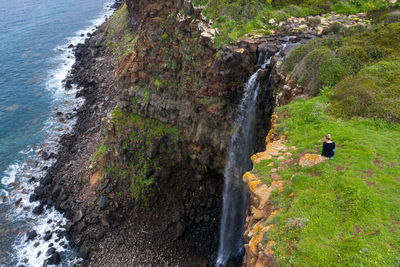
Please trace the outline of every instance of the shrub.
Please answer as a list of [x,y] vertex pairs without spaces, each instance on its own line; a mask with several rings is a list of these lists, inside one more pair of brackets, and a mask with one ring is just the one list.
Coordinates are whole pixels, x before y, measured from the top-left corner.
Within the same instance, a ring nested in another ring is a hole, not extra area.
[[376,27],[372,30],[366,31],[358,35],[353,36],[350,40],[351,43],[358,45],[362,47],[368,46],[369,47],[375,47],[375,50],[379,50],[378,56],[386,55],[387,54],[400,55],[400,23],[393,23],[391,24],[384,25]]
[[390,61],[383,61],[363,69],[354,77],[345,79],[334,88],[334,94],[332,97],[332,104],[330,109],[336,116],[348,118],[355,116],[369,118],[379,118],[393,122],[400,122],[400,92],[400,59]]
[[332,56],[325,59],[322,63],[320,67],[320,72],[318,77],[318,81],[319,87],[320,88],[324,86],[333,86],[337,84],[347,73],[347,68],[346,70],[345,64],[342,59]]
[[336,3],[332,6],[332,11],[336,12],[337,13],[351,14],[356,12],[357,10],[348,3],[346,2],[340,1]]
[[306,14],[304,10],[299,6],[295,5],[290,5],[286,7],[285,6],[284,10],[289,16],[298,17],[302,17],[306,16]]
[[364,49],[362,47],[353,45],[351,46],[344,46],[338,49],[336,53],[338,57],[342,60],[347,70],[347,73],[353,73],[353,74],[357,73],[368,60],[368,56]]

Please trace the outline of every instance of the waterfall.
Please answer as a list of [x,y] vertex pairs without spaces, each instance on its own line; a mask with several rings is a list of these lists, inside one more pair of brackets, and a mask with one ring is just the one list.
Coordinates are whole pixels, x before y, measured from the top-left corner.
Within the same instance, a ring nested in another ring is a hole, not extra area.
[[264,60],[263,59],[263,53],[261,49],[258,56],[257,65],[261,66],[262,65]]
[[230,259],[241,254],[243,247],[243,231],[245,220],[245,211],[247,207],[247,190],[241,176],[252,167],[250,157],[252,152],[253,142],[254,125],[256,108],[256,101],[259,88],[258,76],[259,70],[251,76],[246,85],[241,102],[238,108],[238,113],[234,125],[234,132],[231,138],[229,156],[227,164],[225,167],[224,176],[223,206],[218,255],[216,266],[225,266]]

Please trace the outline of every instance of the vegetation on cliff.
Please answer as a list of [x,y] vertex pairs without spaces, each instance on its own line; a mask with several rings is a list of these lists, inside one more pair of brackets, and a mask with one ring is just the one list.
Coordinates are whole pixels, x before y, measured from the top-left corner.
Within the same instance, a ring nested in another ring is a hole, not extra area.
[[216,44],[227,43],[234,41],[248,33],[252,32],[262,34],[268,34],[271,29],[280,30],[279,26],[272,26],[269,22],[272,18],[274,22],[283,21],[290,17],[302,17],[333,12],[345,14],[356,14],[360,12],[369,12],[384,9],[391,6],[400,6],[400,3],[391,4],[389,1],[379,0],[316,0],[250,0],[193,0],[194,5],[201,5],[205,6],[203,13],[207,18],[213,21],[213,27],[217,27],[220,33],[216,39]]
[[[370,29],[337,30],[333,34],[312,41],[295,49],[283,63],[281,69],[304,86],[306,95],[294,100],[291,104],[277,108],[278,121],[275,130],[275,138],[280,139],[288,147],[297,147],[280,158],[262,159],[247,176],[255,175],[271,188],[280,180],[282,187],[274,190],[269,200],[272,216],[262,219],[261,229],[269,229],[260,235],[260,242],[267,253],[274,256],[278,266],[398,266],[400,262],[400,230],[398,226],[400,219],[400,162],[399,153],[400,123],[399,111],[400,87],[399,48],[400,24],[395,22],[376,25]],[[310,167],[302,167],[297,164],[306,153],[321,154],[322,145],[321,138],[329,132],[336,143],[335,158]]]

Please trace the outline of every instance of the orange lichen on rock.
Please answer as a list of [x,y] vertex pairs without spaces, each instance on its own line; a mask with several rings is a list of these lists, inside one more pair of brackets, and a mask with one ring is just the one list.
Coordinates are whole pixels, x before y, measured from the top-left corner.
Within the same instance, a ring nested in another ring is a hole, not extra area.
[[247,183],[249,182],[257,179],[256,175],[253,174],[249,172],[246,172],[243,176],[243,181]]
[[264,227],[261,225],[259,225],[255,227],[250,233],[252,237],[249,243],[249,245],[250,251],[256,255],[257,255],[257,253],[258,247],[262,245],[261,242],[264,233],[265,233],[273,227],[273,225],[269,225]]
[[259,180],[254,180],[256,181],[252,181],[248,182],[248,186],[252,193],[253,191],[255,194],[258,185],[262,184],[263,183]]
[[303,167],[310,167],[325,161],[329,159],[318,154],[306,154],[299,158],[299,165]]
[[251,159],[253,163],[253,164],[257,164],[258,163],[262,160],[271,159],[272,157],[266,150],[265,152],[261,152],[256,154],[252,156],[251,155]]
[[273,255],[274,254],[274,250],[273,252],[272,248],[275,244],[275,241],[269,241],[266,246],[265,250],[269,255]]

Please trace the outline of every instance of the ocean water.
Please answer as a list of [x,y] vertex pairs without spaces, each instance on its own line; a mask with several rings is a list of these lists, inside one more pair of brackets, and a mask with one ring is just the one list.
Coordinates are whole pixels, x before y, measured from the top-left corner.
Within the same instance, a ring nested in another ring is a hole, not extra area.
[[[74,62],[73,52],[69,45],[83,42],[86,37],[81,35],[95,30],[95,25],[99,25],[112,13],[110,0],[66,0],[62,1],[38,0],[0,0],[0,169],[0,266],[41,266],[46,257],[46,252],[51,242],[60,251],[63,266],[71,265],[76,260],[74,251],[67,246],[65,238],[58,238],[56,233],[65,221],[61,214],[51,209],[46,209],[42,215],[34,216],[29,212],[39,203],[29,203],[29,196],[40,179],[45,173],[45,169],[52,164],[54,160],[43,161],[40,155],[43,151],[57,153],[59,137],[63,134],[71,130],[75,122],[72,116],[84,100],[75,97],[78,88],[64,90],[62,82]],[[26,242],[26,232],[33,229],[39,234],[33,241]],[[48,242],[44,242],[41,238],[48,231],[54,233]]]

